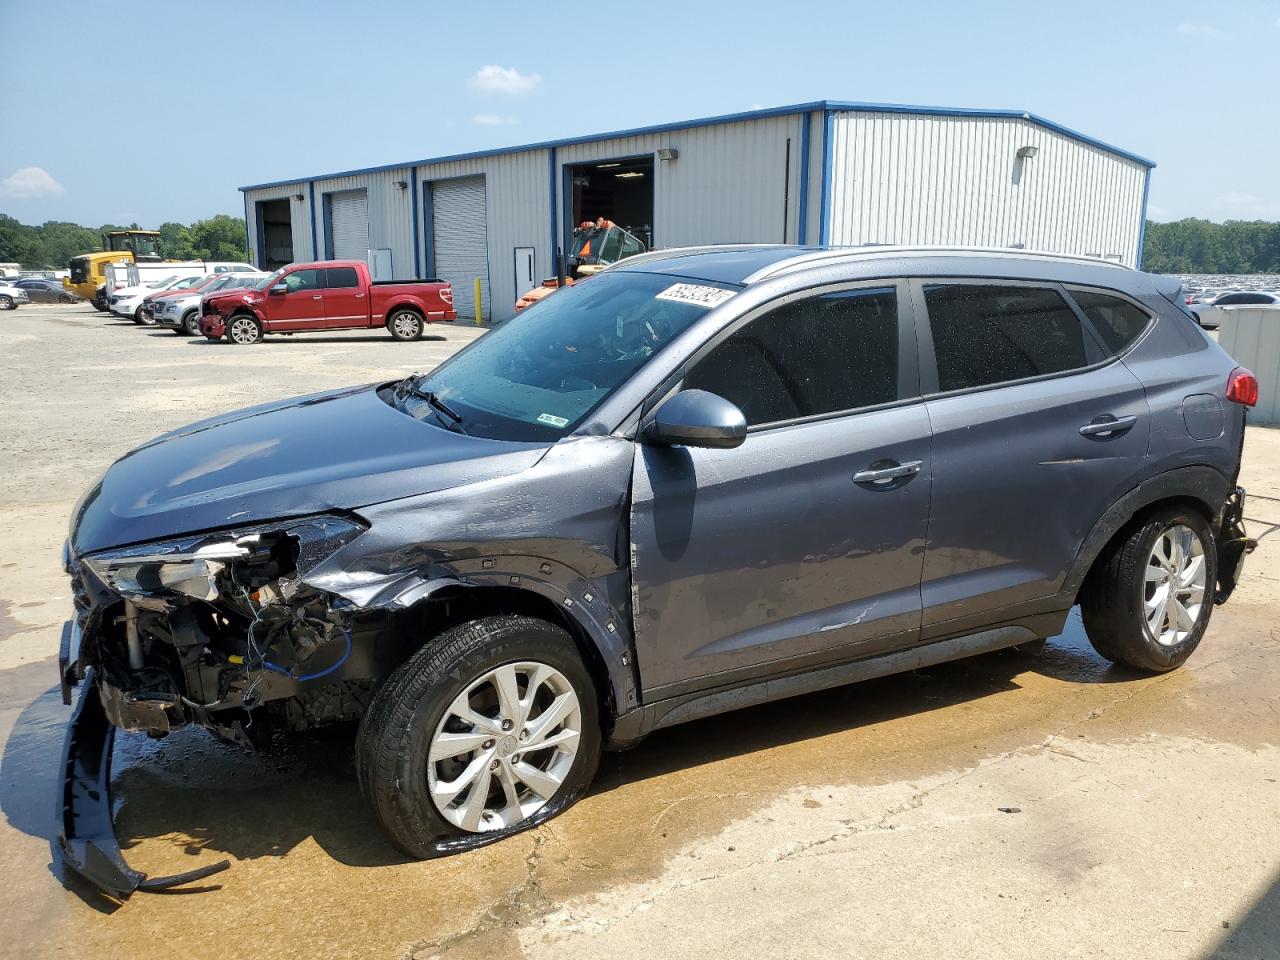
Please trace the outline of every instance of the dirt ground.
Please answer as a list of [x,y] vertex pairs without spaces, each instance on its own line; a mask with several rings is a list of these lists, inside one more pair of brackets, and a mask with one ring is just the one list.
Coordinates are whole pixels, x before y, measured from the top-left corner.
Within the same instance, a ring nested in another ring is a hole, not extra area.
[[662,730],[632,752],[606,755],[595,790],[573,810],[536,831],[463,856],[408,863],[385,841],[357,795],[348,742],[309,742],[262,759],[222,746],[193,730],[159,741],[119,736],[114,786],[119,836],[134,867],[163,875],[230,857],[234,865],[198,892],[137,896],[118,907],[62,887],[51,869],[55,771],[66,718],[56,687],[55,646],[71,602],[57,556],[73,501],[121,452],[155,434],[220,410],[332,386],[387,378],[430,367],[478,334],[474,327],[440,325],[440,338],[402,346],[380,333],[287,338],[248,349],[212,344],[105,319],[87,307],[29,307],[0,316],[0,743],[0,912],[5,928],[0,955],[19,957],[548,957],[953,957],[1280,958],[1280,533],[1280,430],[1250,429],[1242,481],[1250,490],[1251,531],[1264,536],[1234,600],[1216,611],[1204,645],[1180,672],[1149,678],[1108,666],[1089,647],[1076,616],[1039,657],[1009,651]]

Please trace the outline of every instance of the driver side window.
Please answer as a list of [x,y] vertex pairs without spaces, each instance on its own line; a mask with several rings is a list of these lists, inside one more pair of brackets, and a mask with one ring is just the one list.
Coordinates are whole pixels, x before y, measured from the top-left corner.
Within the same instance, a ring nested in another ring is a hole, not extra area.
[[300,291],[317,289],[320,287],[319,270],[313,269],[306,269],[293,272],[287,275],[283,281],[288,288],[288,292],[292,293]]
[[713,349],[686,377],[683,388],[708,390],[730,400],[742,410],[750,427],[872,406],[899,399],[899,346],[896,290],[890,287],[839,292],[795,301],[754,319]]

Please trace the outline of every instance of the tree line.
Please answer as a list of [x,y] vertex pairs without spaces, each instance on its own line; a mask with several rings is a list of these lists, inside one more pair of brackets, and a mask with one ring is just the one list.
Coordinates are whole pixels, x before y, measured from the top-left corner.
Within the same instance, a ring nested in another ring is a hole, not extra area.
[[[1147,221],[1143,251],[1143,269],[1158,273],[1224,273],[1229,274],[1280,273],[1280,222],[1254,221],[1230,221],[1219,223],[1191,218],[1163,223]],[[65,268],[72,256],[102,249],[102,233],[127,228],[108,224],[95,229],[68,222],[49,221],[39,226],[26,225],[9,216],[0,213],[0,262],[17,262],[27,269]],[[189,225],[172,222],[160,224],[161,248],[166,259],[246,260],[244,219],[221,214]],[[137,223],[127,229],[138,229]]]
[[1147,222],[1143,250],[1143,269],[1154,273],[1213,274],[1246,274],[1257,273],[1280,274],[1280,222],[1254,221],[1230,221],[1219,223],[1190,218],[1166,223]]
[[[0,214],[0,262],[17,262],[27,269],[64,269],[73,256],[103,249],[102,235],[113,230],[140,229],[137,223],[126,226],[106,224],[96,229],[69,222],[49,221],[37,226],[23,224],[11,216]],[[159,225],[161,252],[166,259],[243,261],[248,258],[245,243],[245,223],[243,219],[220,214],[211,218],[197,221],[189,225],[173,222]]]

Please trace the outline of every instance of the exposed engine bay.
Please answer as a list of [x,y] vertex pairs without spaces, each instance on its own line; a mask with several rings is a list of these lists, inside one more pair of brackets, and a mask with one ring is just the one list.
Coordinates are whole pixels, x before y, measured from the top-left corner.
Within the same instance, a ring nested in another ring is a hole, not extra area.
[[[193,537],[85,557],[72,572],[77,589],[77,620],[82,638],[70,680],[95,667],[107,719],[122,729],[159,736],[192,721],[232,740],[252,746],[253,709],[264,704],[273,723],[259,724],[258,735],[272,728],[301,729],[360,716],[372,689],[374,673],[368,643],[385,616],[356,617],[351,603],[304,584],[305,573],[361,532],[360,525],[341,517],[314,517],[292,523]],[[307,682],[331,678],[323,692],[309,693],[302,688]]]

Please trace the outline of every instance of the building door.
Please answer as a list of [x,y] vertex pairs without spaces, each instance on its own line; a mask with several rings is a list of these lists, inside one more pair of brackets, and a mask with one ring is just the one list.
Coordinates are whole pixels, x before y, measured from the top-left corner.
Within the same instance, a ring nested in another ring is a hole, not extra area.
[[369,250],[369,221],[367,191],[360,190],[329,194],[329,258],[365,261]]
[[432,245],[433,274],[452,285],[454,307],[460,319],[470,319],[476,316],[474,289],[476,279],[481,281],[485,316],[490,314],[486,195],[484,176],[437,181],[431,184]]
[[535,277],[535,247],[517,247],[514,251],[514,263],[513,267],[514,289],[517,298],[537,285]]

